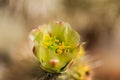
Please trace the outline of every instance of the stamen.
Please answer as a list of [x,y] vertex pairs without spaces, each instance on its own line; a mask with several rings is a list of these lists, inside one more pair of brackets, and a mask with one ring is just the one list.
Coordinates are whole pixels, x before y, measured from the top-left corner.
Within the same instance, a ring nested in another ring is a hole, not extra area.
[[58,46],[59,49],[65,49],[65,46]]
[[54,41],[58,43],[59,41],[60,40],[56,40]]
[[68,51],[65,49],[63,49],[63,53],[66,53]]
[[61,54],[62,52],[62,50],[58,49],[57,48],[57,53]]
[[[45,36],[43,40],[43,44],[42,42],[43,47],[53,49],[51,50],[55,50],[55,52],[60,54],[63,53],[69,52],[71,48],[71,46],[66,46],[64,42],[60,42],[59,40],[54,37],[52,37],[48,34],[46,35]],[[54,49],[50,48],[53,47],[54,47]]]
[[61,43],[58,44],[61,45]]

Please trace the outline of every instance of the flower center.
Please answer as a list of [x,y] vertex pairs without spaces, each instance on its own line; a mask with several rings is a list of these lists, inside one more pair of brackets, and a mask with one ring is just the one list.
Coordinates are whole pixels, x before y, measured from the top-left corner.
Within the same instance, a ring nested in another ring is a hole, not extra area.
[[48,34],[44,36],[43,40],[42,45],[44,48],[48,48],[53,50],[57,53],[62,54],[60,53],[65,53],[70,52],[71,48],[71,46],[65,44],[65,42],[61,41],[60,40],[55,38],[55,37],[50,36],[50,34]]

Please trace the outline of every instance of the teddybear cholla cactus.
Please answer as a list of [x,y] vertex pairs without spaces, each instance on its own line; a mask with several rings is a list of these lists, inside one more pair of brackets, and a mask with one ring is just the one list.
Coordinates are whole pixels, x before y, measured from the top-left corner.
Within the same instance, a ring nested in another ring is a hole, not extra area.
[[38,59],[40,63],[41,68],[49,72],[58,73],[63,71],[68,67],[70,66],[73,61],[73,60],[79,52],[80,42],[79,44],[80,40],[80,37],[78,33],[72,29],[70,25],[67,23],[60,21],[56,22],[56,21],[49,23],[45,25],[42,25],[35,29],[31,32],[30,36],[34,44],[34,46],[33,51],[35,55]]

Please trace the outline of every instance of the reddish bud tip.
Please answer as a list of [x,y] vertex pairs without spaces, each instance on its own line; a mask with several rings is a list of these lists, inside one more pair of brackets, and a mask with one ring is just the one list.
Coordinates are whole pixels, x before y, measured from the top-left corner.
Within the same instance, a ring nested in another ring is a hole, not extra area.
[[52,67],[55,67],[59,61],[56,59],[52,59],[54,60],[50,60],[50,63]]

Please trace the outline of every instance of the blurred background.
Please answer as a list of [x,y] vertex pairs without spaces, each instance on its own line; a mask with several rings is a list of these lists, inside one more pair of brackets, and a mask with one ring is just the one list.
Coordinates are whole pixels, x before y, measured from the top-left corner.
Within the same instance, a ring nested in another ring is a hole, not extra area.
[[[32,48],[31,43],[28,37],[31,30],[42,24],[45,24],[51,21],[60,20],[62,20],[69,23],[74,29],[78,31],[81,36],[81,41],[86,42],[85,47],[87,56],[88,54],[89,56],[90,64],[92,65],[93,73],[93,80],[120,80],[120,40],[120,1],[118,0],[0,0],[0,80],[35,80],[36,74],[35,74],[30,70],[33,70],[32,67],[35,63],[36,59],[33,55],[31,50]],[[32,77],[30,76],[33,75]]]

